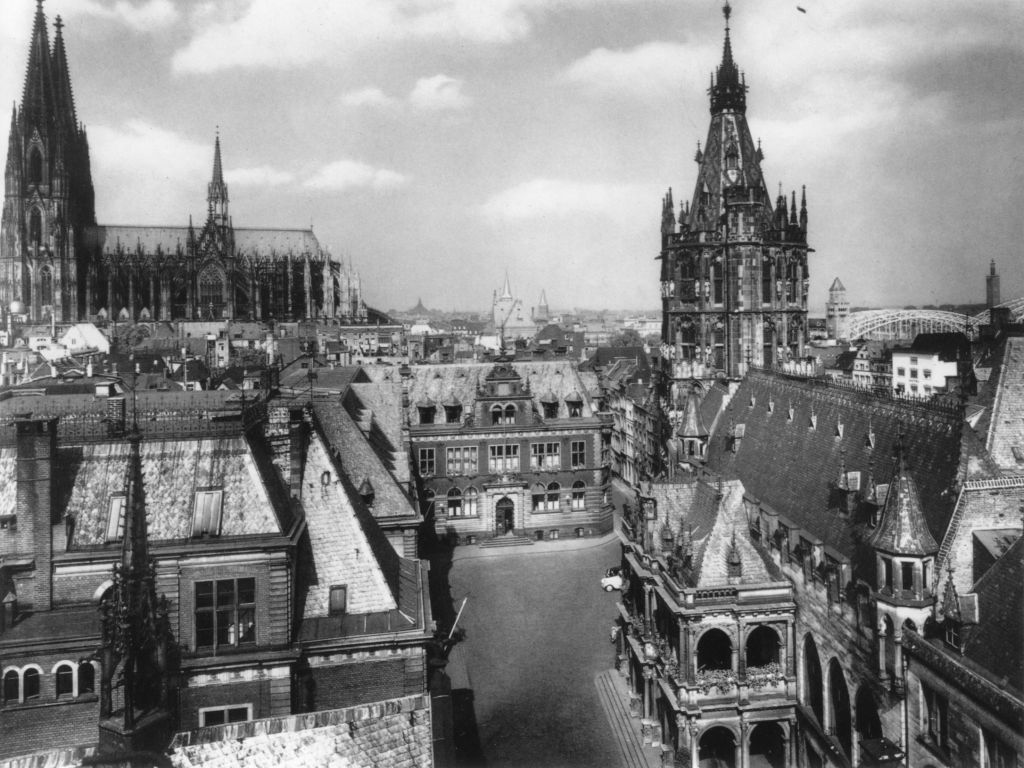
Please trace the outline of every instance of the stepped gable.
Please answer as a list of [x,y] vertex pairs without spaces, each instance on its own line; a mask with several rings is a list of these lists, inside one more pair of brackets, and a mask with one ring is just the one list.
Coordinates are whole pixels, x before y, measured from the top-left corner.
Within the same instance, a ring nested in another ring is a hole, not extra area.
[[1024,690],[1024,666],[1022,662],[1022,649],[1024,645],[1024,538],[1018,538],[1005,554],[996,561],[973,587],[978,599],[979,624],[968,632],[963,649],[964,657],[986,671],[989,677],[1002,687],[1011,686],[1019,698]]
[[[373,514],[378,517],[401,517],[417,515],[410,499],[397,482],[371,443],[374,433],[372,429],[369,441],[347,409],[332,401],[314,401],[314,411],[325,440],[343,474],[358,487],[368,480],[374,491]],[[389,443],[380,449],[391,458],[394,453],[394,449]],[[380,433],[380,439],[386,442],[386,438]]]
[[[148,536],[154,542],[188,539],[192,534],[195,491],[213,488],[222,489],[220,537],[282,533],[282,526],[274,514],[274,507],[253,456],[243,437],[191,440],[145,440],[140,445],[141,470],[147,502],[146,509]],[[58,499],[67,498],[64,510],[74,521],[70,548],[80,548],[105,545],[111,496],[124,493],[128,483],[129,444],[105,442],[58,450],[58,460],[64,469],[58,488]]]
[[[748,373],[720,418],[709,444],[708,468],[741,479],[749,494],[776,510],[791,525],[797,526],[850,558],[855,552],[854,521],[840,508],[835,486],[842,471],[860,472],[865,480],[870,468],[876,484],[888,484],[895,474],[894,447],[901,431],[909,471],[919,488],[923,516],[933,539],[941,541],[953,511],[960,454],[962,418],[958,409],[902,400],[858,390],[756,370]],[[744,424],[743,440],[733,440],[734,427]]]
[[[328,617],[331,585],[347,585],[347,614],[360,614],[391,611],[397,608],[394,586],[397,574],[391,567],[392,580],[386,579],[384,565],[398,565],[389,561],[398,559],[388,543],[371,542],[371,536],[382,538],[375,524],[364,515],[359,515],[355,507],[357,497],[353,489],[346,486],[319,433],[314,431],[310,437],[303,476],[303,504],[312,558],[305,564],[308,588],[303,613],[304,618]],[[385,548],[394,556],[382,564]],[[326,472],[327,483],[322,482]]]

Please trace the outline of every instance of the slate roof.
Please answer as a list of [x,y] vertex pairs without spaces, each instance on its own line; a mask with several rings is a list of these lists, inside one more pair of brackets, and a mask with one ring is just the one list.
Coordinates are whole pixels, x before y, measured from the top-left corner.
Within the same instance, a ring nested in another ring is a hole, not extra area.
[[[159,252],[166,254],[184,253],[188,248],[189,226],[117,226],[101,225],[88,228],[85,235],[87,247],[99,249],[104,255],[118,252],[152,254]],[[285,229],[233,228],[235,250],[238,255],[251,255],[318,254],[321,250],[318,240],[311,229]],[[197,228],[196,236],[201,232]]]
[[[956,501],[954,491],[960,459],[960,439],[962,419],[957,409],[899,400],[865,391],[761,371],[748,372],[713,431],[708,450],[708,469],[741,479],[748,492],[798,527],[850,558],[855,552],[855,522],[840,511],[835,486],[844,463],[846,471],[866,473],[872,468],[876,484],[888,483],[894,475],[893,455],[898,432],[902,430],[907,464],[919,490],[924,518],[933,539],[941,541]],[[734,454],[727,432],[742,423],[745,433]]]
[[963,655],[986,670],[1005,687],[1008,683],[1020,695],[1024,688],[1024,598],[1024,538],[1018,538],[1005,554],[994,563],[975,585],[973,591],[978,595],[979,624],[970,630],[964,643]]
[[[354,614],[390,611],[398,606],[375,552],[354,507],[350,492],[341,482],[323,439],[314,431],[309,441],[303,478],[303,501],[313,561],[303,564],[313,571],[306,597],[303,616],[311,618],[328,616],[330,586],[347,585],[348,612]],[[320,484],[324,472],[330,473],[330,483]]]
[[995,391],[991,416],[985,425],[988,431],[986,445],[994,461],[1006,471],[1017,472],[1024,470],[1024,338],[1008,338],[1006,342]]
[[[347,409],[340,402],[314,401],[314,410],[325,439],[339,466],[353,484],[358,486],[366,480],[372,485],[375,495],[372,508],[374,517],[397,517],[418,516],[411,500],[390,471],[396,464],[394,447],[389,444],[382,445],[380,455],[370,443],[375,432],[366,437]],[[381,433],[380,438],[386,442],[386,438]],[[404,461],[396,463],[409,464]]]
[[945,332],[943,333],[921,333],[916,336],[910,347],[911,352],[923,354],[937,354],[943,362],[954,362],[960,359],[970,360],[970,342],[964,334],[959,332]]
[[[494,368],[494,364],[458,364],[454,365],[417,365],[410,368],[408,423],[415,425],[419,424],[419,413],[415,403],[427,397],[438,403],[453,395],[468,408],[476,401],[478,389]],[[589,372],[578,372],[570,361],[559,360],[539,362],[518,362],[507,363],[528,385],[538,411],[541,411],[540,398],[550,391],[560,400],[559,418],[568,418],[568,411],[564,401],[575,393],[582,396],[584,418],[595,415],[592,399],[599,390],[599,383],[596,374]],[[390,368],[372,367],[366,371],[374,381],[391,380],[398,374]]]
[[[243,437],[218,439],[143,441],[140,447],[148,533],[152,541],[185,539],[190,537],[195,491],[210,488],[223,488],[220,537],[281,533],[281,526],[255,461]],[[128,468],[129,446],[125,441],[58,449],[58,462],[62,469],[58,484],[58,498],[67,498],[65,509],[75,520],[71,548],[104,545],[111,495],[125,493]]]
[[926,526],[916,483],[901,459],[896,479],[890,483],[889,489],[878,526],[871,538],[873,545],[880,550],[893,554],[903,554],[919,556],[934,554],[938,551],[938,546]]

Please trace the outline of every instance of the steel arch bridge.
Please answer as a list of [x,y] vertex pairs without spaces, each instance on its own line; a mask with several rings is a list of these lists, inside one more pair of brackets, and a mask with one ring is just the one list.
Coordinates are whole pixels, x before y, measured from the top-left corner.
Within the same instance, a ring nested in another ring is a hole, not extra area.
[[971,339],[976,339],[980,326],[988,323],[988,311],[976,317],[939,310],[879,309],[854,312],[849,315],[846,327],[846,338],[857,339],[863,338],[879,340],[912,339],[919,333],[963,332]]
[[[1024,296],[1004,302],[997,305],[998,308],[1006,308],[1010,310],[1013,322],[1020,323],[1024,318]],[[975,316],[977,319],[981,320],[983,324],[989,322],[989,310],[985,310]]]

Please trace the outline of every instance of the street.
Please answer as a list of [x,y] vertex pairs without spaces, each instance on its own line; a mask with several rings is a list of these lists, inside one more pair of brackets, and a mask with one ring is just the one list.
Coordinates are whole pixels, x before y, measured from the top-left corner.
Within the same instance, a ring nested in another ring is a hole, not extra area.
[[[452,653],[453,698],[476,723],[475,744],[459,749],[459,764],[518,767],[618,766],[617,750],[594,683],[595,674],[613,666],[613,648],[608,638],[619,594],[602,592],[599,582],[605,568],[620,561],[620,543],[612,536],[587,548],[571,550],[542,550],[543,545],[513,548],[498,555],[455,558],[449,577],[455,607],[469,596],[460,624],[465,630],[465,638]],[[473,695],[458,694],[459,685],[468,685]],[[458,682],[462,669],[466,679]]]

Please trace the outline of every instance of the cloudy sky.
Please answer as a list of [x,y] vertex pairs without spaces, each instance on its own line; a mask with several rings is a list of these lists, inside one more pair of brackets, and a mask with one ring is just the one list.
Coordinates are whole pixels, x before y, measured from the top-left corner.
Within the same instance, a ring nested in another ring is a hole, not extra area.
[[[408,308],[420,297],[429,307],[486,309],[508,270],[515,293],[532,306],[543,288],[552,307],[656,308],[661,195],[672,185],[677,201],[693,194],[695,147],[708,130],[708,76],[721,59],[721,3],[707,0],[46,0],[48,20],[62,15],[79,119],[88,126],[99,221],[108,224],[179,224],[204,217],[214,135],[218,126],[236,226],[313,226],[323,244],[359,269],[368,301],[379,308]],[[761,138],[770,192],[806,185],[810,215],[812,311],[821,309],[833,278],[840,276],[853,303],[874,306],[982,301],[989,260],[996,260],[1005,299],[1024,294],[1024,3],[1014,0],[734,0],[733,51],[750,87],[747,116],[753,135]],[[0,105],[20,99],[35,1],[0,1]]]

